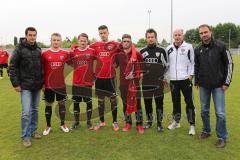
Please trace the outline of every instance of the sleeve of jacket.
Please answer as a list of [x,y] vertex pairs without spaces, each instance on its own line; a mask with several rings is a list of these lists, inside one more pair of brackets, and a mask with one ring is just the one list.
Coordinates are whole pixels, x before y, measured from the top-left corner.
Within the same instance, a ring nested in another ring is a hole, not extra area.
[[224,85],[225,85],[229,86],[231,82],[232,78],[233,70],[233,61],[229,50],[224,46],[223,51],[223,60],[224,64],[223,62],[224,66]]
[[168,62],[168,55],[165,49],[164,48],[162,53],[164,54],[161,54],[161,61],[163,64],[165,69],[164,70],[164,79],[167,79],[167,74],[169,65]]
[[19,67],[20,69],[20,57],[18,49],[15,49],[12,54],[11,59],[10,57],[9,70],[9,74],[12,85],[14,87],[20,86]]
[[190,60],[188,74],[190,75],[194,75],[194,50],[192,46],[193,45],[190,45],[189,50],[189,56]]
[[194,77],[195,82],[195,86],[198,86],[199,84],[199,70],[200,64],[199,59],[198,50],[197,47],[194,51],[194,71],[195,79]]
[[163,65],[164,69],[164,79],[167,79],[168,63],[168,57],[167,53],[165,49],[163,49],[161,56],[161,61]]

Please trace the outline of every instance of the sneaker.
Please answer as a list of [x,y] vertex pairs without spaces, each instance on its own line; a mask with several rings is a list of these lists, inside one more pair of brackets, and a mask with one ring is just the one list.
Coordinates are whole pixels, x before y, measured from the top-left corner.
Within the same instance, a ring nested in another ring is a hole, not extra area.
[[140,134],[144,134],[144,127],[142,125],[138,125],[136,128]]
[[89,130],[93,130],[94,129],[91,122],[87,122],[87,127]]
[[196,134],[195,130],[195,126],[194,125],[190,125],[189,134],[189,135],[194,136]]
[[95,132],[96,131],[105,126],[107,124],[105,122],[101,122],[97,124],[94,128]]
[[126,123],[123,129],[121,130],[125,132],[127,132],[130,128],[131,130],[131,124],[127,123]]
[[0,79],[3,79],[3,77],[0,77]]
[[202,132],[200,136],[198,137],[203,140],[204,139],[206,139],[212,135],[210,133]]
[[172,124],[171,123],[168,127],[169,130],[173,130],[177,128],[180,128],[180,123],[178,123],[175,121],[173,121]]
[[162,124],[158,124],[157,130],[159,131],[157,132],[163,132],[164,130]]
[[32,143],[31,143],[30,139],[25,139],[27,140],[23,140],[23,143],[24,147],[28,148],[31,147]]
[[60,128],[63,132],[68,133],[69,132],[69,128],[64,124],[65,125],[60,126]]
[[220,139],[218,139],[215,145],[216,145],[216,148],[224,148],[226,145],[226,140]]
[[152,127],[152,123],[151,122],[147,122],[147,123],[144,127],[144,129],[148,129]]
[[118,131],[119,129],[118,123],[116,122],[115,121],[112,125],[114,131]]
[[34,139],[40,139],[41,137],[41,135],[37,132],[35,132],[30,136]]
[[76,122],[75,123],[74,122],[70,128],[70,130],[78,129],[80,126],[80,124]]
[[44,137],[45,136],[49,134],[52,128],[48,126],[47,127],[43,132]]

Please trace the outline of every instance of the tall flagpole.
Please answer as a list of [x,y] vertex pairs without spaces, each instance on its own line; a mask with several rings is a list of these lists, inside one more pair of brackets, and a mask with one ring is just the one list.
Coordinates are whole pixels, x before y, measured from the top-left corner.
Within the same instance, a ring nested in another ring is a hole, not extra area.
[[173,0],[171,0],[171,29],[170,42],[172,43],[173,27]]
[[151,26],[150,21],[151,23],[150,19],[151,21],[150,17],[151,19],[151,10],[148,10],[148,16],[149,14],[148,21],[149,19],[148,24],[148,28],[152,27]]

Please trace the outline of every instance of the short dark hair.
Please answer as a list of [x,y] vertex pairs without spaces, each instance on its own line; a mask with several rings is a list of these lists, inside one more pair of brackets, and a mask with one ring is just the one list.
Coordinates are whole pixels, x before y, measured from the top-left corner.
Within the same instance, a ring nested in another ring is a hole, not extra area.
[[152,28],[150,28],[146,31],[145,36],[147,39],[147,34],[150,33],[154,33],[154,34],[157,39],[157,32]]
[[198,29],[205,27],[207,27],[211,32],[212,30],[212,29],[209,25],[205,24],[203,24],[199,26]]
[[27,27],[25,30],[25,35],[29,34],[28,33],[28,31],[35,31],[37,34],[37,30],[33,27]]
[[102,30],[107,29],[108,31],[108,27],[106,25],[102,25],[98,27],[98,30]]
[[123,34],[122,39],[123,41],[124,38],[128,38],[131,39],[131,35],[127,34]]
[[79,40],[81,38],[79,37],[84,37],[88,39],[88,35],[85,33],[81,33],[78,37]]

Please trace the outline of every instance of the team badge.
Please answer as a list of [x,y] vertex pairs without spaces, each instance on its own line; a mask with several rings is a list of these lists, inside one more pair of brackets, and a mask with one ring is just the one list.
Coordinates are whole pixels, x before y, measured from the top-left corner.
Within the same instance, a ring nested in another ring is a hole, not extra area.
[[86,59],[90,58],[90,54],[85,54],[85,58],[88,58]]
[[64,56],[60,56],[60,60],[62,60],[63,61],[65,57]]
[[159,57],[160,55],[160,53],[158,52],[156,52],[156,57]]
[[112,51],[118,46],[114,43],[112,42],[110,42],[108,43],[103,47],[108,51]]

